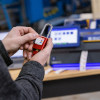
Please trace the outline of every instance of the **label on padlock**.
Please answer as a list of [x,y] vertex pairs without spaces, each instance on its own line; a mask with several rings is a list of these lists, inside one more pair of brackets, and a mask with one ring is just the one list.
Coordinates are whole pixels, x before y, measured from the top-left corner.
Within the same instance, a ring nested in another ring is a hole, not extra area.
[[[50,34],[53,27],[51,24],[46,24],[42,30],[39,37],[34,41],[33,48],[33,55],[37,54],[40,50],[43,50],[46,45],[46,44],[48,40],[48,38]],[[44,32],[44,31],[47,26],[50,26],[51,27],[47,36],[47,37],[42,36]]]
[[39,37],[35,40],[35,44],[42,45],[44,41],[44,39],[40,37]]

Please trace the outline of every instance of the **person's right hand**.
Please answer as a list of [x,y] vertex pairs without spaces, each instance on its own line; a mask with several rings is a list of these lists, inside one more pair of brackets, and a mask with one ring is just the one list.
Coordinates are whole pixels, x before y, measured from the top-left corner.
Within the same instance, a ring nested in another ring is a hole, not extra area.
[[30,27],[17,26],[17,27],[12,28],[12,29],[8,34],[2,41],[2,43],[3,43],[5,48],[7,51],[10,57],[11,56],[14,54],[20,49],[23,50],[24,49],[28,50],[27,49],[33,46],[33,40],[34,40],[39,36],[37,32]]
[[[51,38],[49,39],[48,40],[46,47],[42,50],[36,54],[32,57],[30,59],[30,52],[28,50],[27,53],[27,57],[24,63],[26,63],[28,61],[36,61],[40,63],[42,65],[44,65],[47,61],[49,57],[52,50],[53,45],[52,40]],[[25,56],[26,57],[25,54],[26,52],[25,50],[24,54],[24,58]]]

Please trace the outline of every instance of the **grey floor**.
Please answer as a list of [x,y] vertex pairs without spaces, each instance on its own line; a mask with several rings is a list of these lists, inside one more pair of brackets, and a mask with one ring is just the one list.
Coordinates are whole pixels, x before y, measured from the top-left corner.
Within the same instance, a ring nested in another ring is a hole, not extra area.
[[59,97],[54,98],[42,99],[43,100],[100,100],[100,92],[95,92],[91,93],[81,94],[69,96]]

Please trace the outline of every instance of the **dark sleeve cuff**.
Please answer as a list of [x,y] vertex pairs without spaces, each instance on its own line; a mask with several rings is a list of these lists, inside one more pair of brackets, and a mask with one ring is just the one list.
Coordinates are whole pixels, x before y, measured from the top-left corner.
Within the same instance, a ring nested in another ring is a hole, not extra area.
[[22,76],[27,75],[31,75],[36,77],[40,80],[43,80],[44,76],[44,67],[39,63],[35,61],[30,61],[26,63],[25,63],[20,73],[19,77]]
[[3,44],[1,40],[0,41],[0,53],[4,60],[7,65],[8,66],[12,64],[13,62],[10,58]]

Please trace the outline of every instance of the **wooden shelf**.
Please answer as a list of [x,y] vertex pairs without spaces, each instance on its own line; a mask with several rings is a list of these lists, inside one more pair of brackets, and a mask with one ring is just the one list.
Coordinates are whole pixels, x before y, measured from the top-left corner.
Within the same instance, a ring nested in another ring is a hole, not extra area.
[[100,74],[100,70],[88,70],[84,72],[81,72],[77,70],[69,70],[65,71],[59,74],[57,74],[53,71],[45,76],[44,81],[57,80],[59,79],[72,78],[86,76],[95,75]]
[[[60,74],[56,74],[55,71],[50,72],[49,74],[45,75],[44,80],[45,81],[57,80],[61,79],[70,78],[80,77],[85,76],[95,75],[100,74],[100,70],[88,70],[84,72],[81,72],[77,70],[70,70],[62,72]],[[17,69],[13,70],[9,70],[10,73],[13,80],[15,80],[18,76],[21,70],[22,69]],[[44,69],[46,70],[51,67],[49,67],[49,66]]]

